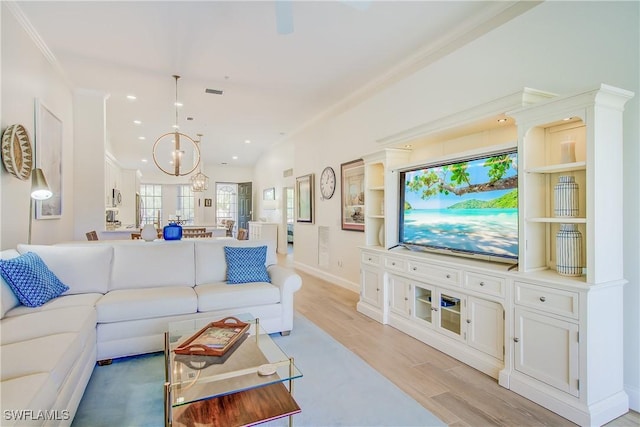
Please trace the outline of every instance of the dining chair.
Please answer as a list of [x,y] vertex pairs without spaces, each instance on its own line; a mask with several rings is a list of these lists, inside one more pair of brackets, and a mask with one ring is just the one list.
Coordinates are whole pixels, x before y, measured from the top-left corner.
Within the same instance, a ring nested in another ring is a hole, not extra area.
[[225,224],[227,229],[226,234],[227,237],[233,237],[233,230],[235,222],[234,220],[227,220]]
[[248,230],[243,228],[239,228],[237,234],[237,240],[248,240]]

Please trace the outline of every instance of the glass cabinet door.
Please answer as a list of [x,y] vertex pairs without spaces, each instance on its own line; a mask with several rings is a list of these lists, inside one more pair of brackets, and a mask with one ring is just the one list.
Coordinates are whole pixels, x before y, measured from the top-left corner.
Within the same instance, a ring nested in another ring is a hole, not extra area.
[[462,297],[449,291],[441,291],[439,294],[440,308],[439,306],[440,318],[440,327],[446,331],[448,331],[458,337],[463,338],[462,308],[463,304]]
[[423,284],[417,285],[414,286],[415,292],[415,317],[419,318],[432,325],[435,311],[432,301],[434,300],[435,293],[433,288]]

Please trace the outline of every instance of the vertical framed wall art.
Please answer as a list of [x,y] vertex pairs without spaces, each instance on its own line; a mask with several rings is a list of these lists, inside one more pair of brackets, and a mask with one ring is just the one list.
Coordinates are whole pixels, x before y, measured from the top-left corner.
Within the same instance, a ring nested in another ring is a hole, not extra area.
[[313,202],[314,196],[313,192],[314,188],[314,174],[309,174],[296,178],[296,221],[303,223],[313,223]]
[[35,142],[36,150],[36,166],[42,169],[53,196],[47,200],[40,200],[36,201],[35,210],[35,215],[36,219],[59,219],[62,214],[62,160],[63,138],[63,123],[51,110],[38,99],[36,99],[35,106],[36,137]]
[[364,163],[362,159],[358,159],[341,165],[342,202],[341,217],[342,230],[360,231],[364,232],[364,200],[365,196],[364,189]]

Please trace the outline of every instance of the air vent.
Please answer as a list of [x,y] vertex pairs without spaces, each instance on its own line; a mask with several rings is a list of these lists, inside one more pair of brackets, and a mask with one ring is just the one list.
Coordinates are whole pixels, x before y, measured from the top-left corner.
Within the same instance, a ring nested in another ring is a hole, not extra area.
[[293,170],[291,167],[290,169],[284,170],[283,173],[283,177],[288,177],[293,175]]
[[221,90],[219,90],[207,88],[205,91],[206,93],[211,94],[222,95],[223,93],[223,91]]

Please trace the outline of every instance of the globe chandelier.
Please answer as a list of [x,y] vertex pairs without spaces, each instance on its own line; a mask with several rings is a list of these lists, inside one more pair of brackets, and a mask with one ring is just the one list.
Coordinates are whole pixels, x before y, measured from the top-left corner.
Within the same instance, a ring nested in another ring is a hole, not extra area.
[[[190,178],[191,182],[192,190],[194,192],[202,192],[208,189],[209,177],[202,173],[200,167],[197,173]],[[199,140],[195,141],[198,147],[201,141],[202,134],[197,134],[198,139]]]
[[[175,82],[175,125],[173,125],[174,131],[161,135],[155,142],[153,146],[153,159],[155,164],[160,170],[166,174],[176,176],[183,176],[191,174],[200,165],[200,151],[197,143],[189,136],[183,133],[179,132],[178,117],[178,83],[179,75],[173,75]],[[192,146],[192,151],[188,153],[185,149],[185,144]],[[184,166],[189,164],[193,165],[192,167]]]

